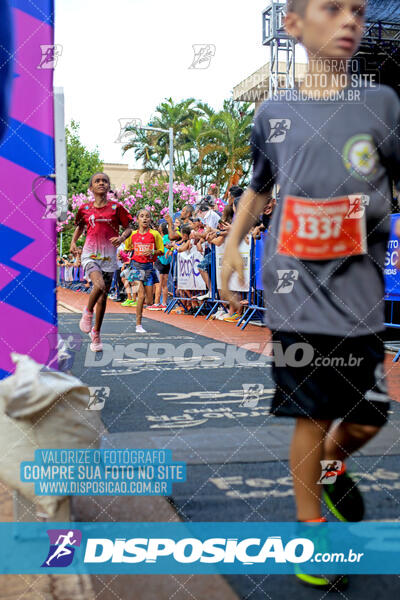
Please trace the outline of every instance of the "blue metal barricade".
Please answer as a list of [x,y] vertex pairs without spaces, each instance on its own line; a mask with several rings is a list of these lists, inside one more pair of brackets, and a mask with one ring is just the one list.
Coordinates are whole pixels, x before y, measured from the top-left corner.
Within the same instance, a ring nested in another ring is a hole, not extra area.
[[[263,252],[264,245],[268,231],[261,235],[261,240],[251,240],[249,288],[247,292],[242,293],[248,303],[236,325],[243,330],[253,320],[263,321],[264,314],[267,310],[264,304],[264,295],[262,278]],[[385,298],[387,310],[387,322],[384,323],[387,328],[400,329],[400,272],[396,268],[397,259],[400,255],[400,244],[395,233],[395,223],[400,218],[400,214],[392,215],[392,226],[385,265],[385,286],[386,294]],[[220,298],[217,287],[217,276],[216,251],[215,246],[211,244],[211,261],[209,273],[210,277],[210,297],[203,300],[194,315],[196,317],[201,314],[205,315],[206,320],[212,318],[216,311],[221,308],[228,312],[228,303]],[[170,313],[175,306],[180,305],[186,314],[190,314],[184,302],[190,301],[190,297],[178,295],[178,253],[174,252],[168,284],[169,290],[173,292],[164,312]],[[66,287],[70,287],[84,281],[83,268],[74,268],[72,272],[61,266],[59,270],[59,285]],[[400,359],[400,348],[392,361],[397,363]],[[116,273],[114,273],[112,288],[116,287]]]
[[250,257],[250,282],[248,296],[248,305],[237,325],[239,327],[243,330],[254,317],[258,317],[258,320],[263,321],[263,313],[267,310],[264,305],[263,298],[262,273],[263,249],[267,232],[262,234],[260,239],[255,241],[252,238]]

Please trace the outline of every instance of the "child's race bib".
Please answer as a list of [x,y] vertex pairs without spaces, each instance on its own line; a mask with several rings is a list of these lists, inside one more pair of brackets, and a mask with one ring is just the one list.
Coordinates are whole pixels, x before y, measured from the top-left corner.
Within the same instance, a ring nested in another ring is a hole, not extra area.
[[138,242],[134,244],[134,254],[137,256],[144,256],[146,252],[150,252],[154,253],[155,249],[153,243],[138,243]]
[[365,206],[369,200],[368,196],[360,195],[351,196],[328,199],[311,199],[288,196],[285,197],[278,237],[277,250],[278,254],[290,256],[303,260],[330,260],[357,255],[361,255],[367,253]]

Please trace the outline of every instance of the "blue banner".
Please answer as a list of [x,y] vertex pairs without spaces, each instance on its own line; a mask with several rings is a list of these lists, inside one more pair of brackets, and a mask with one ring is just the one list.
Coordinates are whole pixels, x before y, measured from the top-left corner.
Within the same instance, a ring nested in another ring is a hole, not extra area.
[[395,226],[400,217],[400,214],[393,214],[391,217],[391,228],[390,237],[386,254],[384,274],[385,276],[385,300],[392,301],[400,301],[400,271],[396,269],[396,263],[399,257],[399,241],[395,233]]
[[289,574],[300,571],[307,574],[400,574],[400,523],[287,523],[267,522],[235,523],[208,522],[184,523],[0,523],[0,573],[19,574],[64,573],[123,574],[212,574]]

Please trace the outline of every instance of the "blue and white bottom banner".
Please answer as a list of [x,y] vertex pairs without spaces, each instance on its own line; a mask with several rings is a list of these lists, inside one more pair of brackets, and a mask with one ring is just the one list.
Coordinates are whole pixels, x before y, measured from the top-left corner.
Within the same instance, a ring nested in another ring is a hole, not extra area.
[[237,523],[207,522],[185,523],[0,523],[0,574],[81,573],[106,574],[288,574],[300,571],[310,574],[400,574],[400,522],[358,523],[315,523],[309,524],[268,522]]

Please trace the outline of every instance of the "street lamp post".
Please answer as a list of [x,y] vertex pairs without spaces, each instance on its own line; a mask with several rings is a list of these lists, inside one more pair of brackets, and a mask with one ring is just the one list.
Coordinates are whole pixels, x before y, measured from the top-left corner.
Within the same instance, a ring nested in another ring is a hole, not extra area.
[[169,213],[172,218],[173,214],[173,176],[174,178],[173,169],[173,155],[174,151],[173,128],[171,127],[168,129],[163,129],[155,127],[150,125],[140,127],[140,129],[152,131],[156,131],[169,134],[169,201],[168,205]]
[[173,219],[173,176],[174,178],[173,169],[173,160],[174,146],[173,133],[173,129],[171,126],[169,129],[169,213]]

